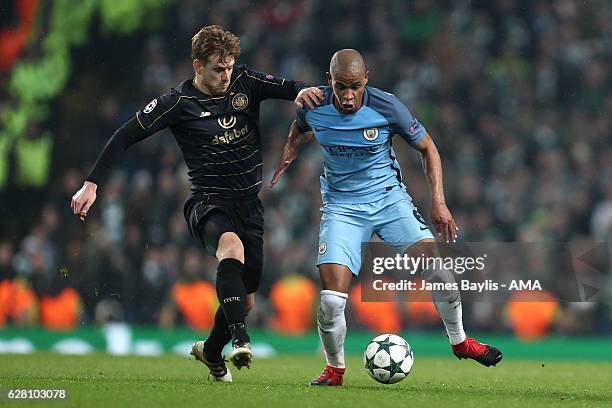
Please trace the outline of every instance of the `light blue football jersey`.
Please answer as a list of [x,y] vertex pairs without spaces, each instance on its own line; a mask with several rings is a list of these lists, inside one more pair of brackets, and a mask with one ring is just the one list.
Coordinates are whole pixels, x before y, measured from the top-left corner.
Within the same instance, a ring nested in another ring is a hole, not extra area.
[[297,125],[304,131],[312,130],[323,151],[324,163],[324,172],[320,179],[323,204],[340,203],[367,203],[376,201],[384,197],[387,192],[394,188],[406,188],[402,181],[402,173],[392,145],[392,137],[397,134],[411,144],[416,146],[427,132],[411,114],[404,104],[394,95],[375,88],[366,86],[362,106],[357,112],[349,114],[340,113],[333,104],[333,92],[331,87],[324,87],[325,101],[313,109],[307,107],[297,110]]

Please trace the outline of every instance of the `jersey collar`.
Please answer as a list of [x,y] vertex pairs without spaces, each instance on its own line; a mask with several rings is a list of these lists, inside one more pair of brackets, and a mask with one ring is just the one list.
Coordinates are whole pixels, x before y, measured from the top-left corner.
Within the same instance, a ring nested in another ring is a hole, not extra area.
[[182,82],[175,87],[170,90],[175,93],[181,96],[194,97],[200,99],[206,96],[198,90],[192,83],[193,78],[191,78]]
[[369,101],[370,97],[369,96],[368,88],[366,85],[365,88],[362,101],[362,105],[360,109],[364,107],[365,106],[369,106]]

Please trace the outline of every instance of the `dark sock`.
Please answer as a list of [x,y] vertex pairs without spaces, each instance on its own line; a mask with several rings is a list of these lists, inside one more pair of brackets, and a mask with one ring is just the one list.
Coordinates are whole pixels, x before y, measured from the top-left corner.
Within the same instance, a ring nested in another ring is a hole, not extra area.
[[221,308],[226,318],[228,325],[239,323],[245,324],[246,302],[246,289],[242,277],[245,269],[244,264],[236,259],[223,259],[218,265],[216,281],[216,289]]
[[208,338],[205,343],[207,357],[213,361],[219,361],[222,359],[221,354],[223,347],[230,341],[232,336],[224,313],[221,307],[219,307],[216,312],[214,321],[214,325]]
[[241,323],[235,323],[233,324],[229,324],[229,329],[231,333],[233,340],[234,344],[242,344],[246,342],[250,342],[250,338],[246,331],[245,324]]

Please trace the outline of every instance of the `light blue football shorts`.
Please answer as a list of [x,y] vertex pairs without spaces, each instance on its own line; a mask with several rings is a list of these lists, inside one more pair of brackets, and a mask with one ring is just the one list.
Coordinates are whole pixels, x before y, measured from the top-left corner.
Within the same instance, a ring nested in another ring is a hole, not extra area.
[[354,275],[358,275],[361,264],[362,243],[370,241],[373,235],[377,234],[384,242],[406,244],[406,248],[414,243],[427,238],[434,238],[428,226],[412,202],[411,198],[403,188],[395,187],[383,198],[372,203],[356,204],[327,204],[322,207],[322,217],[320,227],[317,266],[326,263],[334,263],[347,266]]

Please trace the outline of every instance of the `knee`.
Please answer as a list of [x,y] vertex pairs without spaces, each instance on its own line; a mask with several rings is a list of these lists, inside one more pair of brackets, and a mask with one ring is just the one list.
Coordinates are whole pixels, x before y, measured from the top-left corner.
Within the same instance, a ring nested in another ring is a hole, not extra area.
[[227,232],[223,233],[219,239],[219,244],[216,252],[216,256],[219,261],[230,258],[232,259],[236,259],[244,264],[244,248],[242,243],[239,237],[235,233],[231,232]]
[[321,299],[317,317],[318,322],[322,325],[331,325],[343,317],[344,311],[348,295],[345,293],[337,292],[329,290],[323,290],[321,293]]

